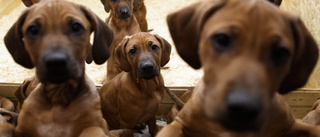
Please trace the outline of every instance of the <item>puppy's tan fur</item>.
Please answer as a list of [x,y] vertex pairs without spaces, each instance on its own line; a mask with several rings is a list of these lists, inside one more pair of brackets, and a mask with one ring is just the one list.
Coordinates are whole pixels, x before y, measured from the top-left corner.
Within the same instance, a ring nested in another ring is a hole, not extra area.
[[[59,136],[80,137],[89,135],[94,136],[110,136],[106,122],[103,118],[100,107],[100,98],[92,81],[86,76],[84,68],[85,66],[84,61],[88,53],[92,51],[93,60],[98,64],[104,63],[109,58],[109,49],[113,36],[111,28],[107,25],[93,13],[85,7],[62,0],[50,0],[39,2],[23,12],[22,14],[6,35],[4,39],[7,48],[16,62],[25,67],[29,68],[36,67],[36,75],[40,82],[32,91],[30,95],[23,102],[16,129],[11,126],[5,125],[0,125],[1,135],[6,135],[30,137],[55,137]],[[48,64],[49,57],[55,61],[63,57],[66,63],[59,63],[54,66]],[[90,36],[91,32],[95,32],[93,45],[90,44]],[[54,70],[56,67],[65,69],[65,71]],[[52,72],[59,72],[57,74]],[[61,75],[60,73],[66,73]]]
[[162,137],[174,136],[179,137],[213,137],[287,137],[320,136],[319,127],[295,122],[289,107],[278,92],[286,93],[302,86],[306,83],[318,59],[318,48],[313,38],[302,22],[299,17],[286,14],[270,2],[263,0],[210,0],[199,2],[168,15],[167,20],[170,32],[180,56],[190,65],[194,68],[203,67],[204,75],[202,79],[195,88],[191,97],[171,124],[163,128],[157,136]]
[[[109,81],[122,71],[119,66],[119,61],[117,60],[115,50],[116,48],[125,36],[130,36],[136,33],[141,31],[139,24],[136,18],[133,13],[134,5],[138,5],[136,4],[141,1],[137,0],[133,0],[129,1],[125,0],[117,0],[113,2],[109,0],[101,0],[101,1],[105,8],[106,12],[110,12],[109,17],[106,19],[107,25],[108,23],[114,32],[114,39],[110,48],[111,53],[110,58],[107,63],[107,73],[105,82]],[[121,18],[122,16],[120,12],[121,8],[125,8],[128,9],[128,15],[123,15],[123,16],[127,16],[125,18]]]
[[[164,89],[164,81],[162,76],[160,73],[160,66],[164,66],[169,60],[171,49],[171,45],[166,40],[159,36],[143,32],[141,32],[132,36],[124,38],[124,39],[118,47],[116,51],[118,60],[120,61],[120,66],[123,71],[110,81],[104,84],[99,91],[101,97],[103,117],[108,121],[109,127],[112,129],[127,128],[140,128],[147,123],[150,132],[153,136],[157,133],[157,129],[155,116],[156,112],[165,92]],[[143,67],[140,65],[147,61],[153,63],[153,71],[143,71]],[[156,46],[157,50],[152,50],[151,46]],[[130,52],[134,49],[135,53]]]

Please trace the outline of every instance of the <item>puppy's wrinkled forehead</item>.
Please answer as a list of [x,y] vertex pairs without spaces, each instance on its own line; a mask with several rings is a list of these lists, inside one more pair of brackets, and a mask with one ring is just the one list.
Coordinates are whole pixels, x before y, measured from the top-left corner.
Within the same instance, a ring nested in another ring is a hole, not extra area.
[[131,36],[130,41],[129,39],[128,45],[132,46],[133,45],[145,45],[147,46],[142,46],[139,48],[148,48],[149,45],[150,47],[150,44],[159,44],[158,46],[160,46],[160,45],[159,41],[156,39],[154,35],[147,33],[138,33],[136,34]]
[[202,29],[206,34],[204,35],[212,35],[212,33],[218,33],[223,32],[230,33],[230,35],[239,39],[242,39],[242,41],[237,41],[237,44],[244,44],[248,46],[257,47],[262,44],[264,45],[271,41],[275,42],[276,40],[280,41],[285,45],[293,45],[291,38],[292,33],[290,29],[290,25],[288,21],[283,12],[280,12],[280,9],[267,1],[261,0],[247,0],[247,2],[239,2],[239,0],[229,0],[222,8],[216,11],[216,13],[209,15],[206,22],[204,22]]
[[23,28],[25,31],[29,24],[45,25],[48,30],[51,26],[51,29],[63,28],[60,26],[64,26],[72,21],[77,21],[83,24],[86,29],[90,28],[90,24],[83,13],[82,13],[80,9],[77,5],[67,1],[61,0],[49,0],[47,1],[42,1],[30,7],[30,11],[27,17],[26,18]]

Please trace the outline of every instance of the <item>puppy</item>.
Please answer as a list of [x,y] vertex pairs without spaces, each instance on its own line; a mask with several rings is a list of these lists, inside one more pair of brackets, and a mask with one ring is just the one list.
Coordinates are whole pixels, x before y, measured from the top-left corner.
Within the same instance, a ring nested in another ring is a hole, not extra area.
[[153,136],[157,133],[157,129],[155,116],[156,112],[165,92],[164,87],[164,81],[162,76],[160,73],[160,66],[164,66],[169,61],[171,49],[171,45],[166,40],[159,36],[144,32],[140,32],[130,36],[125,37],[116,49],[117,57],[120,62],[120,67],[123,71],[110,81],[106,83],[105,82],[99,91],[101,98],[102,112],[103,116],[108,122],[110,129],[129,128],[134,128],[139,129],[146,124],[149,126],[149,133]]
[[[106,122],[103,118],[101,112],[99,95],[94,84],[85,74],[85,66],[84,61],[89,52],[92,51],[93,60],[98,64],[104,63],[109,58],[109,47],[113,38],[113,34],[111,28],[95,15],[95,14],[85,7],[62,0],[50,0],[39,2],[23,12],[19,19],[15,22],[6,35],[4,39],[6,47],[11,54],[15,62],[27,68],[31,68],[36,67],[36,76],[40,83],[35,88],[23,103],[18,120],[18,124],[16,129],[11,126],[0,124],[0,135],[32,137],[53,137],[64,136],[68,137],[97,136],[110,136]],[[93,45],[90,44],[90,33],[94,31],[94,38]]]
[[[166,117],[167,123],[171,123],[174,119],[175,117],[181,109],[184,106],[179,104],[180,103],[175,103],[172,107],[169,113],[167,115],[167,119]],[[191,96],[192,94],[192,90],[189,90],[187,91],[180,97],[178,101],[187,102]],[[271,1],[271,0],[269,1],[279,6],[281,3],[281,1]]]
[[306,83],[318,59],[318,47],[313,38],[302,22],[299,17],[290,15],[281,11],[276,5],[264,0],[209,0],[199,2],[168,15],[167,20],[170,32],[179,54],[189,65],[196,69],[203,67],[204,75],[202,79],[195,88],[192,95],[172,123],[161,130],[156,137],[182,136],[197,137],[285,137],[320,136],[320,128],[313,126],[296,122],[290,111],[289,107],[279,93],[284,94],[302,86]]
[[129,36],[141,31],[139,24],[136,18],[133,14],[133,9],[135,4],[135,7],[139,6],[140,0],[101,0],[102,4],[104,5],[105,11],[109,13],[110,12],[109,16],[106,20],[106,21],[111,27],[114,33],[114,39],[112,44],[110,48],[111,52],[110,58],[107,63],[107,74],[105,82],[109,81],[122,71],[119,66],[119,62],[116,58],[115,51],[116,46],[118,45],[125,36]]

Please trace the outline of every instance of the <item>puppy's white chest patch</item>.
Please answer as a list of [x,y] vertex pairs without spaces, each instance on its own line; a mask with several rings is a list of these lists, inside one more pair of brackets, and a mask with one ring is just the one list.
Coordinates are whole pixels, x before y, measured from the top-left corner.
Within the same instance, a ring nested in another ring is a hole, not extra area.
[[51,137],[69,137],[73,135],[70,135],[71,131],[71,127],[69,126],[64,126],[59,124],[51,123],[49,124],[40,126],[38,129],[38,132],[40,136]]

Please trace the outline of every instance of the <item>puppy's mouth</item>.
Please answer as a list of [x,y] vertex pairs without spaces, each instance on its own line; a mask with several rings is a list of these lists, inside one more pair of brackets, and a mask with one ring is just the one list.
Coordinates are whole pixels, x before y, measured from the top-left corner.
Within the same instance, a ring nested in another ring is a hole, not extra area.
[[63,52],[52,52],[54,53],[44,54],[42,57],[39,62],[40,62],[38,66],[37,67],[37,77],[38,75],[40,81],[43,82],[47,82],[55,84],[61,84],[71,79],[77,79],[81,77],[81,70],[83,69],[78,63],[67,54]]
[[155,64],[153,60],[147,59],[148,60],[143,60],[139,62],[138,68],[136,72],[136,75],[138,79],[144,79],[149,80],[154,78],[155,77],[160,75],[160,70],[158,66],[158,65]]
[[[238,132],[244,132],[251,131],[255,131],[259,129],[259,126],[256,121],[250,118],[246,119],[247,118],[241,119],[240,118],[233,116],[227,115],[223,117],[222,117],[219,122],[227,129]],[[247,120],[249,121],[246,121]]]

